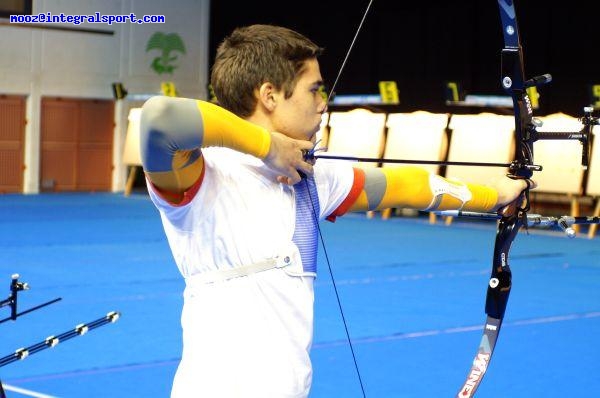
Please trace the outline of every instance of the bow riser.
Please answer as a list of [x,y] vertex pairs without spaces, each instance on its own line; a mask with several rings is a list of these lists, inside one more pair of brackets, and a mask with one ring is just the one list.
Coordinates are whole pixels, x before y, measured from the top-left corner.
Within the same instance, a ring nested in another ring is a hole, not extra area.
[[[530,178],[533,173],[532,168],[527,166],[533,166],[533,144],[537,139],[537,133],[535,125],[532,123],[533,115],[533,108],[529,97],[526,92],[523,65],[523,57],[521,47],[506,47],[502,50],[501,59],[502,66],[501,83],[503,88],[512,98],[515,122],[516,152],[516,158],[510,168],[510,174],[518,178]],[[508,30],[505,25],[504,30]]]
[[537,132],[532,122],[532,112],[529,98],[524,90],[512,90],[512,94],[514,106],[515,124],[515,136],[516,142],[515,159],[509,168],[510,175],[516,178],[526,179],[531,178],[534,170],[541,170],[541,167],[533,165],[533,143],[537,138]]

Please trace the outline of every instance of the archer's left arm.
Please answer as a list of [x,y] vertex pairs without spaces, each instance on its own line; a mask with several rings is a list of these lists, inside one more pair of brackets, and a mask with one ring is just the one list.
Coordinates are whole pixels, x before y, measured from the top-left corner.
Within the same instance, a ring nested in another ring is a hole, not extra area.
[[410,166],[389,168],[355,169],[355,183],[361,184],[360,180],[362,179],[362,188],[349,211],[365,211],[401,207],[429,211],[444,210],[491,211],[498,205],[498,192],[492,187],[449,180],[437,175],[431,174],[422,168]]

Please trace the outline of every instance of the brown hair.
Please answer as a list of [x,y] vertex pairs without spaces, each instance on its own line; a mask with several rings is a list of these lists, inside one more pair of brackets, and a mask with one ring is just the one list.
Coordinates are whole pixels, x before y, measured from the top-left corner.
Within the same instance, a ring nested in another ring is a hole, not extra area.
[[254,93],[263,83],[268,82],[272,83],[276,89],[283,89],[286,99],[292,95],[298,77],[302,71],[306,60],[318,57],[323,50],[304,36],[294,31],[283,27],[268,25],[252,25],[235,29],[220,45],[217,50],[215,62],[212,68],[211,81],[218,103],[225,108],[242,117],[250,116],[255,109],[257,100]]

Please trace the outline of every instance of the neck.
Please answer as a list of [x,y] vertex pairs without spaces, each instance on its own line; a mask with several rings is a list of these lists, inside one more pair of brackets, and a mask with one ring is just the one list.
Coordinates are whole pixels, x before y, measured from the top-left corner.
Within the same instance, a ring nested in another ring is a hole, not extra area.
[[265,128],[269,131],[274,131],[273,125],[270,119],[264,115],[257,113],[255,113],[245,118],[247,121]]

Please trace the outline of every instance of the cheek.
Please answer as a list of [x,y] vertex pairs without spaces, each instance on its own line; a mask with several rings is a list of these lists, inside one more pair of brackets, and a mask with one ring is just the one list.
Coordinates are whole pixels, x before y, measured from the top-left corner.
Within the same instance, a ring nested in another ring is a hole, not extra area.
[[305,99],[302,106],[303,112],[304,113],[308,115],[313,115],[317,112],[318,112],[320,101],[314,97],[310,97]]

